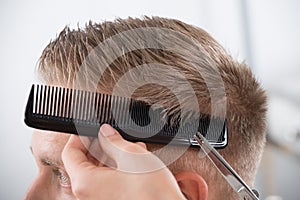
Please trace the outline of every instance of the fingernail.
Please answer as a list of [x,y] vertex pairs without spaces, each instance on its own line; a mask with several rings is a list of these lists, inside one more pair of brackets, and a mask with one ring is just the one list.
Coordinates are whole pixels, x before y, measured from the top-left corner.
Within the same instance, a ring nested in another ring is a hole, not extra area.
[[103,136],[107,137],[115,134],[115,130],[109,125],[107,124],[105,124],[101,126],[100,130],[103,135]]

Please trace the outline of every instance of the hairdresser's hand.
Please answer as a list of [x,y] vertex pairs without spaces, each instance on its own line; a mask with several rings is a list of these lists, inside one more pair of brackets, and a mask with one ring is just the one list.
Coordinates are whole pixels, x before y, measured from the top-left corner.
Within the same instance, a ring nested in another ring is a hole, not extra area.
[[[168,200],[185,199],[173,175],[156,156],[148,152],[144,143],[132,143],[123,139],[115,129],[108,125],[102,125],[98,136],[101,149],[101,153],[107,156],[105,160],[106,165],[92,161],[89,157],[88,151],[85,146],[91,147],[96,145],[89,143],[84,146],[78,136],[71,136],[62,153],[62,158],[65,168],[71,179],[72,190],[75,196],[80,200],[107,199],[111,200],[134,199],[141,199],[145,200],[150,199],[161,200],[159,199]],[[115,168],[107,167],[115,164]],[[154,171],[154,169],[160,169]]]

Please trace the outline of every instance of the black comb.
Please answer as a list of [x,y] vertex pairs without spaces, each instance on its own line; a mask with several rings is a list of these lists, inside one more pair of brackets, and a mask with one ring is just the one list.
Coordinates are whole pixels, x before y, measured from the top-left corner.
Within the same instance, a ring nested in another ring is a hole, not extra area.
[[176,117],[164,114],[164,108],[154,108],[150,105],[142,101],[134,100],[130,98],[92,92],[74,89],[43,85],[34,85],[33,83],[30,93],[25,113],[25,122],[28,126],[39,129],[96,137],[102,124],[107,123],[119,131],[124,138],[130,141],[140,141],[150,143],[169,144],[172,140],[172,144],[199,146],[193,137],[198,131],[216,148],[224,148],[227,144],[227,127],[226,120],[221,118],[204,115],[200,113],[200,117],[196,119],[189,119],[188,122],[181,123],[180,117]]

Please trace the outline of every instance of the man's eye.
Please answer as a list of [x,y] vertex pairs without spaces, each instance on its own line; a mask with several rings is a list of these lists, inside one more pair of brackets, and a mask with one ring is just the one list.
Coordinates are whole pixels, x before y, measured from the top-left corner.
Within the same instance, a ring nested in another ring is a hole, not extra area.
[[58,177],[59,182],[62,187],[71,187],[71,183],[69,178],[62,170],[58,169],[53,169],[53,173]]

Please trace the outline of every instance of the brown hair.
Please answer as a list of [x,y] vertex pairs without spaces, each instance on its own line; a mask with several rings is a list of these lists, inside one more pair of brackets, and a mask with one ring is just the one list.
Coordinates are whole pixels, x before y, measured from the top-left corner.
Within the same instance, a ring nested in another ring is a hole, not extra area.
[[[84,29],[71,30],[67,27],[44,50],[39,60],[38,71],[41,76],[47,83],[71,86],[82,64],[86,58],[99,44],[115,35],[129,30],[147,27],[154,27],[170,29],[182,34],[201,45],[207,54],[203,54],[199,62],[192,63],[204,70],[214,80],[216,71],[204,62],[208,57],[216,67],[224,83],[226,95],[226,117],[228,121],[229,137],[228,146],[219,151],[224,157],[247,183],[252,185],[263,150],[265,139],[266,94],[254,77],[252,73],[245,63],[240,63],[232,59],[220,45],[205,31],[177,20],[157,17],[145,17],[141,19],[118,19],[113,22],[104,22],[100,24],[88,23]],[[90,84],[96,84],[98,89],[104,92],[111,93],[120,78],[127,72],[145,63],[158,63],[164,66],[170,66],[180,72],[191,85],[199,102],[200,111],[207,113],[211,113],[210,102],[211,98],[204,79],[191,65],[191,61],[167,50],[144,48],[125,53],[117,58],[106,68],[102,77],[96,77],[99,73],[98,69],[91,67],[90,71],[83,79]],[[230,188],[207,159],[199,160],[197,154],[199,150],[189,149],[190,150],[168,167],[175,173],[182,170],[190,170],[198,172],[208,182],[209,190],[209,199],[219,199],[225,192],[228,200],[236,198]],[[135,89],[134,97],[152,103],[160,103],[165,105],[169,108],[168,112],[177,112],[180,107],[176,98],[169,88],[155,84],[147,84]],[[181,76],[168,73],[168,67],[162,75],[158,77],[166,81],[175,77],[178,81],[175,86],[180,85]],[[200,53],[196,50],[179,43],[178,50],[187,52],[193,58]],[[190,93],[179,87],[181,96],[188,105]],[[130,83],[137,81],[137,77],[142,74],[131,74],[126,87],[130,87]],[[98,51],[98,59],[102,59],[108,56]],[[149,145],[149,149],[154,150],[160,147],[159,145]],[[155,71],[151,71],[151,75],[157,75]],[[117,50],[122,51],[122,46]],[[217,82],[215,87],[219,86]]]

